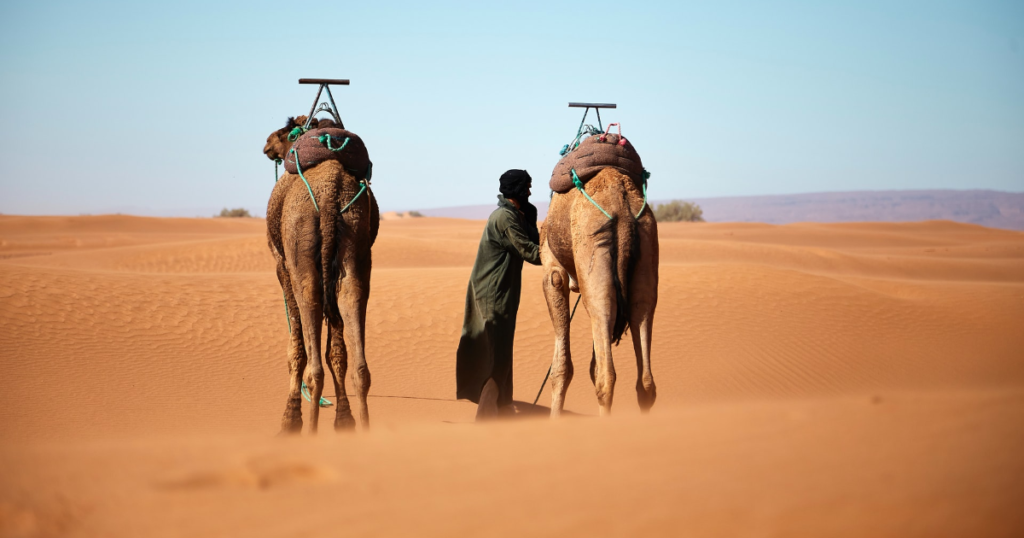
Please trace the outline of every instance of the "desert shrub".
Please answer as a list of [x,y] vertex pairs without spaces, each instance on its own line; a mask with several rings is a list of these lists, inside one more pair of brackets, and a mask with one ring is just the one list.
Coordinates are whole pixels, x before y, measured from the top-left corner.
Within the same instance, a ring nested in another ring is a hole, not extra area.
[[231,209],[223,208],[219,215],[215,216],[222,217],[236,218],[243,217],[251,217],[251,216],[248,210],[243,208],[237,208]]
[[410,217],[416,218],[423,217],[423,214],[417,211],[408,211],[407,214]]
[[703,212],[698,204],[691,202],[674,200],[668,203],[658,205],[654,207],[654,214],[657,221],[662,222],[704,222]]

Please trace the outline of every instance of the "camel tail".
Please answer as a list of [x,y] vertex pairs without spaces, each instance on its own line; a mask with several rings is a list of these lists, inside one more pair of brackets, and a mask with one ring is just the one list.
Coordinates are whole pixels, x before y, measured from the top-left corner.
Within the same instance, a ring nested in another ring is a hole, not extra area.
[[610,247],[612,256],[613,272],[613,282],[616,298],[616,313],[611,336],[611,342],[617,345],[628,327],[630,318],[630,304],[628,298],[628,290],[636,260],[639,254],[637,237],[638,237],[637,223],[631,215],[615,217],[605,223],[595,235],[607,237],[611,242]]
[[320,220],[319,225],[321,237],[321,254],[320,259],[323,282],[323,312],[326,319],[333,323],[339,323],[341,318],[340,311],[338,305],[337,285],[340,273],[340,262],[338,258],[338,243],[340,239],[342,219],[339,213],[340,206],[339,204],[340,188],[334,188],[329,196],[325,196],[321,204],[319,215]]

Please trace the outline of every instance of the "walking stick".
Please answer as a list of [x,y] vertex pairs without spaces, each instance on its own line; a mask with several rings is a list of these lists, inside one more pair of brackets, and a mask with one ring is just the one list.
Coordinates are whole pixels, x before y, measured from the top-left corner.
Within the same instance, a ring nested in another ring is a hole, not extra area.
[[[549,365],[549,368],[546,374],[541,386],[535,399],[532,405],[536,405],[543,390],[550,375],[552,366]],[[570,325],[582,296],[580,293],[572,310],[569,321]]]

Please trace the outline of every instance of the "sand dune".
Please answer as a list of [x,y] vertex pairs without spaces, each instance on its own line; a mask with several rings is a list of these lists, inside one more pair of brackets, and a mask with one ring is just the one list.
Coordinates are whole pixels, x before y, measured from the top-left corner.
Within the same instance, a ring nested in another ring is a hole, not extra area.
[[373,378],[370,432],[338,436],[329,429],[333,411],[327,409],[320,438],[274,439],[283,409],[286,381],[284,309],[260,219],[164,219],[129,217],[0,217],[0,532],[0,536],[213,536],[533,534],[854,535],[1021,535],[1024,525],[1018,509],[1024,494],[1024,266],[1024,233],[947,222],[810,224],[662,224],[661,288],[654,335],[653,364],[659,399],[651,416],[639,416],[634,394],[635,365],[627,343],[614,350],[619,380],[613,420],[596,420],[596,401],[586,370],[589,359],[589,318],[582,307],[571,327],[576,373],[566,406],[578,419],[543,421],[548,391],[531,407],[550,358],[554,338],[540,289],[540,269],[527,266],[516,346],[515,393],[524,420],[472,426],[473,405],[454,400],[454,362],[466,285],[483,222],[446,219],[385,220],[374,253],[373,289],[368,313],[367,352]]

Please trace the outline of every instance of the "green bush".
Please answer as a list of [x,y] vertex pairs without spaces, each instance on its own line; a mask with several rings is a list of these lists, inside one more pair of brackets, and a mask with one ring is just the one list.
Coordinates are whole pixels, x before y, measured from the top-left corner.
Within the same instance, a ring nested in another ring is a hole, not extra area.
[[655,217],[658,222],[704,222],[703,213],[702,209],[696,203],[678,200],[674,200],[668,203],[659,205],[654,207],[654,213]]
[[247,218],[251,216],[247,209],[241,208],[237,208],[231,209],[223,208],[219,215],[215,215],[215,217],[227,217],[234,218],[245,217]]
[[407,214],[410,217],[414,218],[418,218],[423,217],[422,213],[421,213],[417,211],[408,211]]

